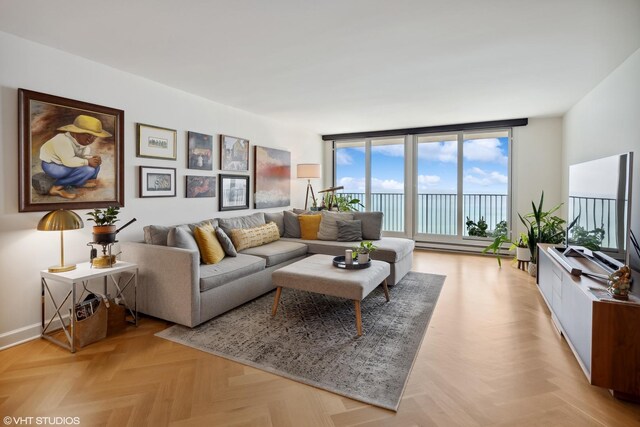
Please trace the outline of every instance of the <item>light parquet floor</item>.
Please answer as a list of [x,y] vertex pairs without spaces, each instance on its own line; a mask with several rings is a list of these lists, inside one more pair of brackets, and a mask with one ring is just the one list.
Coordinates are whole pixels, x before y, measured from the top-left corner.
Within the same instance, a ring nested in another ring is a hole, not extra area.
[[36,340],[0,352],[0,417],[79,417],[81,425],[132,426],[352,426],[598,426],[640,426],[640,406],[614,400],[606,390],[590,386],[566,343],[555,330],[533,279],[506,263],[500,270],[492,257],[415,251],[414,270],[448,275],[397,413],[370,406],[152,336],[167,327],[168,323],[144,317],[138,327],[94,344],[72,354],[43,340]]

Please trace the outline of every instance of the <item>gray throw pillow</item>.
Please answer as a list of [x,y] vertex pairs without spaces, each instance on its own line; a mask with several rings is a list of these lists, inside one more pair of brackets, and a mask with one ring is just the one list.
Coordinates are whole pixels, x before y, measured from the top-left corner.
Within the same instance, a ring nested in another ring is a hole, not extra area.
[[326,211],[322,210],[321,213],[322,218],[319,227],[317,238],[319,240],[332,241],[336,241],[338,237],[338,230],[337,221],[343,221],[354,220],[354,214],[346,212],[336,212]]
[[168,234],[172,227],[166,226],[151,225],[143,227],[144,236],[144,240],[146,244],[160,245],[167,246],[167,240]]
[[224,251],[228,256],[235,257],[237,256],[237,252],[231,240],[221,227],[216,227],[215,230],[216,236]]
[[263,212],[258,212],[253,214],[239,217],[223,218],[218,219],[219,226],[228,236],[231,235],[231,230],[236,229],[254,228],[265,224],[265,218]]
[[362,221],[362,238],[368,240],[377,240],[381,239],[381,234],[383,222],[383,212],[354,212],[354,219]]
[[337,235],[337,241],[345,241],[349,242],[354,241],[362,241],[362,222],[359,220],[338,220],[337,223],[338,232]]
[[172,228],[170,230],[167,237],[167,246],[185,249],[198,251],[199,249],[196,241],[192,232],[188,226],[184,225],[180,225]]
[[292,238],[300,238],[301,236],[300,223],[299,225],[298,215],[290,211],[284,211],[284,233],[283,237]]
[[284,212],[266,212],[264,213],[265,223],[274,222],[277,226],[279,230],[280,237],[283,237],[285,228],[284,225]]

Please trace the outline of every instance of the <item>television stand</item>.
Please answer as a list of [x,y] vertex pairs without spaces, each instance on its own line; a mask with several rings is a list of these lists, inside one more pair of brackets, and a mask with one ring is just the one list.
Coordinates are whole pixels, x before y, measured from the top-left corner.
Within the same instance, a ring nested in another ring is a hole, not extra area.
[[[565,338],[587,378],[591,384],[609,389],[615,397],[640,402],[640,327],[640,298],[634,294],[629,294],[629,301],[614,300],[608,293],[605,281],[592,275],[607,276],[606,270],[584,257],[564,257],[561,252],[549,245],[539,244],[538,271],[537,281],[541,294],[551,313],[551,318],[556,327]],[[576,275],[571,273],[572,269],[581,270],[581,275]]]

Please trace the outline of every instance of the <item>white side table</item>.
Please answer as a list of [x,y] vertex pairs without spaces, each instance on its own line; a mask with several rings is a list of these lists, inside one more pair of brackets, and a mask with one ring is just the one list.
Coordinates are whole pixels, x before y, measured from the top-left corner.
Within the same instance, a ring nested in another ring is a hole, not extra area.
[[[74,337],[76,317],[75,308],[77,296],[76,287],[79,284],[86,287],[91,279],[103,278],[104,294],[107,294],[107,281],[110,277],[117,292],[114,298],[121,298],[127,310],[134,320],[129,322],[137,326],[138,317],[137,312],[137,290],[138,264],[118,261],[110,268],[93,268],[89,262],[78,264],[75,270],[59,273],[52,273],[47,270],[41,270],[42,314],[42,328],[41,337],[48,340],[69,350],[73,353],[76,351]],[[49,282],[58,282],[69,286],[69,291],[61,302],[56,301],[51,291]],[[60,340],[51,335],[54,331],[48,331],[57,316],[60,322],[68,343]],[[134,295],[133,307],[127,302],[123,293],[131,283],[133,283]],[[45,301],[47,294],[56,311],[47,321],[46,316]],[[63,307],[71,296],[71,307],[69,319],[66,323],[61,313]],[[126,272],[132,273],[126,282],[121,285],[121,274]],[[115,275],[119,275],[116,281]]]

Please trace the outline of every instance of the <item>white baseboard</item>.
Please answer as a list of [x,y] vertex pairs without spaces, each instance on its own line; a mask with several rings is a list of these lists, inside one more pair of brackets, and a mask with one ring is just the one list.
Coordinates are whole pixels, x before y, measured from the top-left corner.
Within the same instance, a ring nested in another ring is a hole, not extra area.
[[[35,323],[37,324],[30,325],[4,333],[0,335],[0,351],[41,337],[41,323]],[[55,330],[61,327],[60,320],[56,318],[52,323],[48,330]],[[66,320],[68,319],[68,315],[62,317]]]

